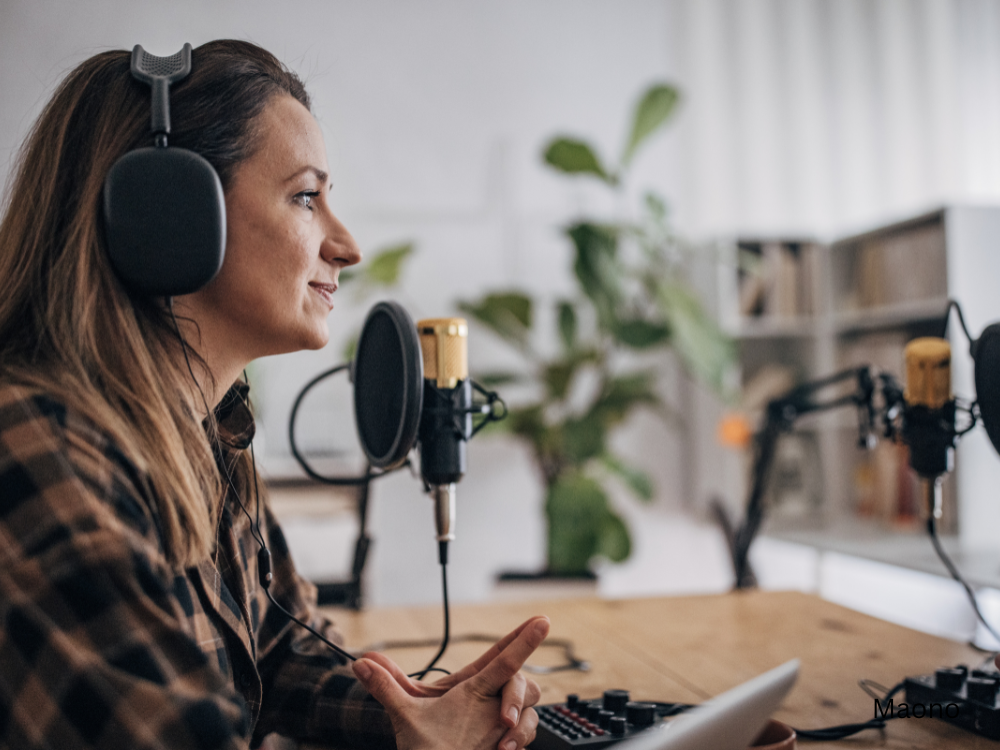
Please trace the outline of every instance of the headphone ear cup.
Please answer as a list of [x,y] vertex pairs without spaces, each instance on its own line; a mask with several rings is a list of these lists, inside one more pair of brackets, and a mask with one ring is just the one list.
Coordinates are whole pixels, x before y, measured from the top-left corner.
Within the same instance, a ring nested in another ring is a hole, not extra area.
[[174,296],[194,292],[209,283],[220,270],[224,257],[226,238],[225,202],[221,181],[212,166],[201,156],[185,149],[148,147],[128,152],[114,164],[105,181],[103,193],[103,212],[106,243],[112,265],[122,282],[134,293],[153,296]]

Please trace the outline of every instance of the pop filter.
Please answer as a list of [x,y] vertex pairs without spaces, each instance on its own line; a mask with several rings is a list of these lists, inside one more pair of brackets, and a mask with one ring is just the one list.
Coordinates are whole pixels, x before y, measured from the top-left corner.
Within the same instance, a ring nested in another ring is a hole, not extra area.
[[351,371],[354,388],[355,417],[361,446],[372,467],[385,470],[393,469],[404,461],[415,443],[420,422],[424,390],[422,353],[416,327],[406,310],[397,303],[386,300],[374,306],[367,316],[359,340]]
[[976,341],[972,348],[976,394],[981,419],[994,448],[1000,454],[1000,323],[995,323],[988,326]]

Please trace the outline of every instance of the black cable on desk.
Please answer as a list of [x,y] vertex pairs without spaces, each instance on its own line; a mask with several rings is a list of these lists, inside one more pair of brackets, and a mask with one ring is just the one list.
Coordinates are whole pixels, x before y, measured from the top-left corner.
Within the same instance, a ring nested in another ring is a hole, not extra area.
[[448,597],[447,576],[447,541],[441,541],[439,549],[442,578],[443,610],[444,620],[444,632],[442,641],[438,652],[423,670],[411,676],[421,681],[430,671],[443,671],[436,669],[436,665],[445,652],[449,644],[450,636],[450,613]]
[[823,741],[834,741],[846,738],[865,730],[872,729],[884,729],[887,721],[897,717],[891,714],[884,715],[893,697],[905,688],[905,682],[901,682],[887,691],[881,699],[871,691],[866,683],[870,683],[870,680],[862,680],[858,683],[866,693],[874,697],[883,713],[881,718],[877,717],[865,722],[840,725],[817,729],[803,729],[793,728],[798,737],[806,740]]
[[935,517],[931,511],[927,521],[927,528],[935,551],[953,579],[962,586],[979,620],[996,640],[1000,643],[1000,636],[985,618],[980,609],[974,592],[943,548],[937,533]]

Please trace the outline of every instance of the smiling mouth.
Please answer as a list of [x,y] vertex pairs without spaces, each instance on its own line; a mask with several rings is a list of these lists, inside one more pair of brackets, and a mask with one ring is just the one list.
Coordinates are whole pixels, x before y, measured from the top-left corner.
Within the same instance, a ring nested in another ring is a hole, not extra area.
[[308,285],[321,296],[331,309],[334,307],[332,295],[337,290],[338,286],[335,284],[327,284],[312,282]]

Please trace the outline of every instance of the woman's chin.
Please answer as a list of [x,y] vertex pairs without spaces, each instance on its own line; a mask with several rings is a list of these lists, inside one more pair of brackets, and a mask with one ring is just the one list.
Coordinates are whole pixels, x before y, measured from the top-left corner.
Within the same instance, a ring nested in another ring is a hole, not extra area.
[[277,346],[269,347],[268,355],[275,355],[291,353],[306,350],[318,350],[324,348],[329,342],[330,337],[328,328],[324,327],[297,331],[295,335],[282,337]]

